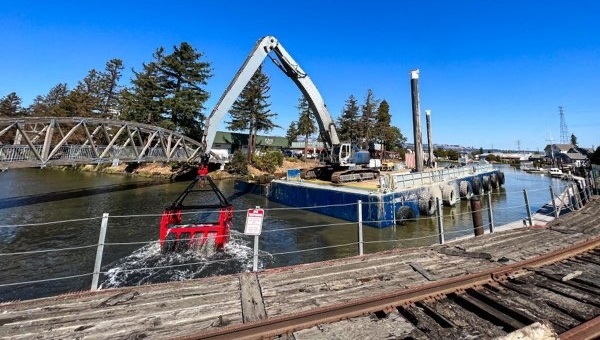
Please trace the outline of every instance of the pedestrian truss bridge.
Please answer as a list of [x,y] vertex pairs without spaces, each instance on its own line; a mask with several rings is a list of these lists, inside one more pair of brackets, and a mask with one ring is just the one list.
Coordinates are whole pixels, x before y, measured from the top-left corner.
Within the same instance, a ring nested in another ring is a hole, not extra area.
[[[201,143],[176,132],[146,124],[108,119],[77,117],[60,118],[45,117],[43,118],[18,118],[0,119],[0,169],[67,165],[132,163],[159,162],[199,162],[204,149]],[[211,157],[211,161],[222,163],[227,160],[220,158],[215,159],[216,155]]]

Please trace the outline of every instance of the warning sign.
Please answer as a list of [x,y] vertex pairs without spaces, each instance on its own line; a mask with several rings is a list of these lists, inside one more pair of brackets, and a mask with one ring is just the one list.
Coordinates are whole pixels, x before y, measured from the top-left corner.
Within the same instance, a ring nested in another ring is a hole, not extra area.
[[246,235],[260,235],[262,230],[262,226],[264,215],[264,209],[249,209],[247,213],[247,217],[246,222],[244,233]]

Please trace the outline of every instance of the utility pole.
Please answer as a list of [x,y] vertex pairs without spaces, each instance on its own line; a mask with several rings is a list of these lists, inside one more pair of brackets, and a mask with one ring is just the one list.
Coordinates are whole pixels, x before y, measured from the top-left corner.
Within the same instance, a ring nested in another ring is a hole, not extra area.
[[412,102],[413,124],[413,128],[415,151],[415,162],[417,172],[423,172],[423,147],[421,131],[420,114],[420,104],[418,84],[419,74],[419,70],[415,69],[410,72],[411,78],[411,96]]

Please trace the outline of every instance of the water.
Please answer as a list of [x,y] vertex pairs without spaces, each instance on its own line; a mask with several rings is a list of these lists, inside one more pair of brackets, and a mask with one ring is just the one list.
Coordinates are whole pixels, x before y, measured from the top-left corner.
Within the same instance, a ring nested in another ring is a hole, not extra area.
[[[260,205],[266,211],[262,234],[260,238],[259,268],[270,268],[357,255],[357,224],[302,210],[283,206],[269,201],[264,197],[234,192],[232,180],[218,181],[217,185],[233,204],[236,210],[231,242],[224,253],[202,254],[192,253],[161,255],[157,243],[160,214],[188,184],[93,173],[86,173],[41,169],[20,169],[0,172],[0,264],[3,269],[0,278],[0,301],[35,298],[89,289],[91,281],[102,214],[110,213],[106,243],[102,266],[101,287],[113,287],[179,280],[214,275],[242,272],[252,268],[252,238],[243,235],[246,210]],[[532,212],[550,201],[549,186],[553,186],[556,194],[562,190],[564,183],[557,179],[524,173],[502,165],[506,178],[505,187],[493,191],[494,218],[496,225],[524,219],[526,215],[522,189],[528,190]],[[380,229],[364,227],[365,254],[395,248],[428,245],[438,241],[436,217],[424,217],[395,228]],[[454,207],[445,207],[443,212],[446,239],[473,233],[468,202],[463,201]],[[64,248],[69,250],[27,254],[6,254]],[[71,278],[40,282],[35,281],[62,277]],[[487,207],[487,199],[481,205]],[[41,223],[31,226],[19,225]],[[45,224],[54,221],[64,222]]]

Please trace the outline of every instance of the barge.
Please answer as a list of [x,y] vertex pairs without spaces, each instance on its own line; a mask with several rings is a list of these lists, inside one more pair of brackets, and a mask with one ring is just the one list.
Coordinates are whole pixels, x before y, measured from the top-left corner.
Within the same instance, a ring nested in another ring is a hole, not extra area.
[[356,205],[359,200],[362,204],[362,220],[364,224],[380,228],[391,227],[403,221],[419,216],[429,216],[435,214],[438,199],[446,206],[453,206],[462,198],[467,199],[474,195],[480,195],[504,184],[504,175],[501,171],[493,169],[492,164],[471,164],[471,165],[453,168],[434,169],[418,173],[382,173],[377,180],[343,184],[335,184],[319,181],[306,181],[298,179],[276,179],[265,185],[259,185],[236,180],[236,189],[265,196],[272,201],[289,206],[302,208],[329,216],[351,221],[358,221],[358,210]]

